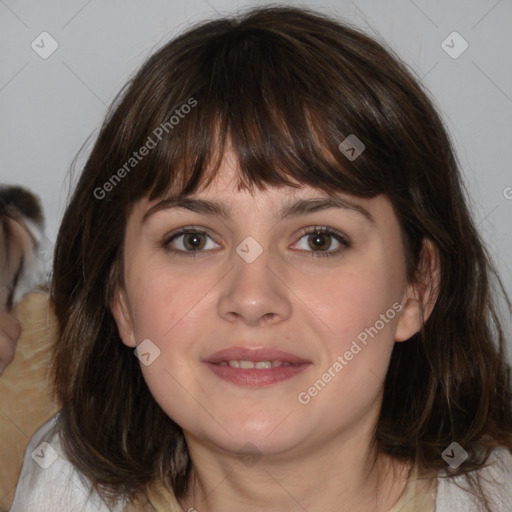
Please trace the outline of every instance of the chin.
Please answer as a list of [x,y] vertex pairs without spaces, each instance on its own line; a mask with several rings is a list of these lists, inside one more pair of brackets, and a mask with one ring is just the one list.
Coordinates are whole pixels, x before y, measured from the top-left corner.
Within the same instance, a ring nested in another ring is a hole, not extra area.
[[[201,428],[197,430],[195,436],[203,439],[228,452],[235,453],[254,450],[263,455],[278,455],[295,447],[308,437],[308,428],[303,422],[299,424],[295,421],[282,420],[287,416],[281,413],[272,415],[248,417],[243,422],[236,418],[224,419],[216,418],[222,426],[211,420]],[[288,418],[292,420],[293,412]]]

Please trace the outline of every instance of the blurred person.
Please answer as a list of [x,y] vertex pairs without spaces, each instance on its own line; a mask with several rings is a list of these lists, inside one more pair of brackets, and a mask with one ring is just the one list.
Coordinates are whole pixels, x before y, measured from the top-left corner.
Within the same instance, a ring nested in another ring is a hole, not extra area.
[[1,185],[0,190],[0,376],[14,358],[17,342],[21,333],[21,326],[14,314],[14,310],[24,295],[46,280],[44,261],[37,254],[38,244],[43,237],[44,219],[39,199],[30,191],[19,186],[13,186]]

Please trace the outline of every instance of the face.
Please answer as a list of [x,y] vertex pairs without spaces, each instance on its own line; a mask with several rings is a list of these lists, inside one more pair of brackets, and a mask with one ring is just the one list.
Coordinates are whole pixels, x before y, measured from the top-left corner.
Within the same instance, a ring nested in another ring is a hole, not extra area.
[[312,187],[277,187],[255,192],[236,190],[236,158],[227,152],[215,181],[189,198],[218,203],[225,211],[223,215],[191,204],[187,207],[144,200],[136,204],[127,221],[124,254],[124,288],[118,288],[112,308],[123,342],[134,349],[137,345],[143,375],[153,396],[167,414],[184,429],[185,435],[225,451],[236,452],[248,442],[267,454],[311,448],[314,444],[347,432],[378,411],[384,380],[394,342],[408,339],[420,327],[415,323],[416,311],[406,279],[404,256],[399,224],[388,199],[381,196],[366,200],[339,193],[340,204],[313,208],[328,196]]

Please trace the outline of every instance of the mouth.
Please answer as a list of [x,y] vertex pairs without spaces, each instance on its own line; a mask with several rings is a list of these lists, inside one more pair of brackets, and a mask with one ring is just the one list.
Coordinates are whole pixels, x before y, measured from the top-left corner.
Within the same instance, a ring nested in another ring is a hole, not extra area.
[[217,352],[202,362],[218,377],[237,385],[258,387],[272,384],[289,379],[300,373],[313,363],[297,356],[279,350],[267,348],[253,349],[242,347],[235,347]]
[[217,364],[220,366],[229,366],[233,368],[252,369],[268,369],[283,366],[290,366],[294,364],[292,362],[276,360],[270,361],[271,360],[263,361],[239,360],[229,360],[227,361],[221,361]]

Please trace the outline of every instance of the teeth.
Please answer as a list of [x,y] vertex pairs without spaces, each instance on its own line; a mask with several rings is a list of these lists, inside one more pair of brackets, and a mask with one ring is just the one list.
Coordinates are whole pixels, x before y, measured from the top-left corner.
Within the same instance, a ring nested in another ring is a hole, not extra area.
[[259,362],[256,362],[254,366],[258,369],[267,369],[272,367],[272,362],[270,361],[263,361]]
[[230,360],[217,363],[221,366],[229,366],[234,368],[251,369],[269,369],[273,367],[288,366],[292,364],[288,362],[283,362],[278,360],[270,361],[271,360],[263,361],[256,361],[256,362],[245,360]]

